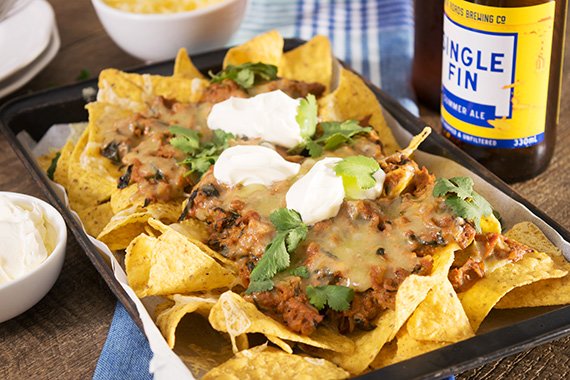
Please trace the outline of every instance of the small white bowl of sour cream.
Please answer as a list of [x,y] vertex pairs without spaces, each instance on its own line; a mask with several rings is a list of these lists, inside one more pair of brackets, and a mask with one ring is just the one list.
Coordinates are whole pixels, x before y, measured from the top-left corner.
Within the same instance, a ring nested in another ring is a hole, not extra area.
[[28,310],[42,299],[54,285],[61,271],[65,256],[67,237],[66,225],[62,217],[54,207],[44,201],[34,197],[22,194],[9,192],[0,192],[0,323],[10,319]]

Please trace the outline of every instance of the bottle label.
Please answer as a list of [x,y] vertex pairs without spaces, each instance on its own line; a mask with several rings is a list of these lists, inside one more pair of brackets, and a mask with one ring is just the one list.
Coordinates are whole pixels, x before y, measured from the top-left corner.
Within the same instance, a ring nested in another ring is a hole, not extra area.
[[443,128],[454,137],[469,144],[485,147],[502,148],[518,148],[531,146],[541,142],[544,138],[548,85],[555,5],[554,1],[534,6],[505,8],[478,5],[462,0],[445,0],[442,81],[442,102],[441,111]]

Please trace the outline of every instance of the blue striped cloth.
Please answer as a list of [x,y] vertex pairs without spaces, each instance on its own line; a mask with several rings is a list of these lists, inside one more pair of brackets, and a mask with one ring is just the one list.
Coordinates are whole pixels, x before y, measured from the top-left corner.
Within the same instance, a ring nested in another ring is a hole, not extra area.
[[[267,30],[276,29],[285,37],[308,39],[317,34],[326,35],[332,41],[334,55],[396,98],[412,112],[417,113],[410,81],[413,46],[413,0],[250,0],[244,21],[229,45],[239,44]],[[99,359],[93,378],[99,380],[131,378],[136,379],[153,379],[149,372],[150,351],[147,340],[140,332],[122,306],[118,303],[107,339]]]

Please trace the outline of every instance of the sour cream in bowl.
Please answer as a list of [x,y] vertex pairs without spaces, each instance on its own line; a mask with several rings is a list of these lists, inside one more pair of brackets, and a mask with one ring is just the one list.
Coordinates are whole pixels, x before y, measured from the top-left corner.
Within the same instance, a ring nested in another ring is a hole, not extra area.
[[7,192],[0,192],[0,306],[0,322],[10,319],[26,311],[42,299],[53,286],[60,273],[65,257],[67,234],[66,226],[62,217],[54,207],[43,201],[34,197],[22,194]]

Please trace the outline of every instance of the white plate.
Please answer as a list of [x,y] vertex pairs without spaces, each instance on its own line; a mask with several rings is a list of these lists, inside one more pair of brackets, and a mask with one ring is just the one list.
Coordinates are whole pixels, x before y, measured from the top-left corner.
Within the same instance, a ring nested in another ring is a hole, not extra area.
[[27,66],[19,70],[8,78],[0,82],[0,98],[1,98],[17,90],[26,84],[51,62],[56,55],[61,45],[59,34],[56,26],[54,24],[51,34],[51,39],[49,40],[47,48],[31,63]]
[[55,23],[55,18],[53,10],[49,3],[44,0],[37,0],[29,3],[23,8],[6,19],[0,22],[0,81],[2,81],[28,65],[44,52],[49,43]]

